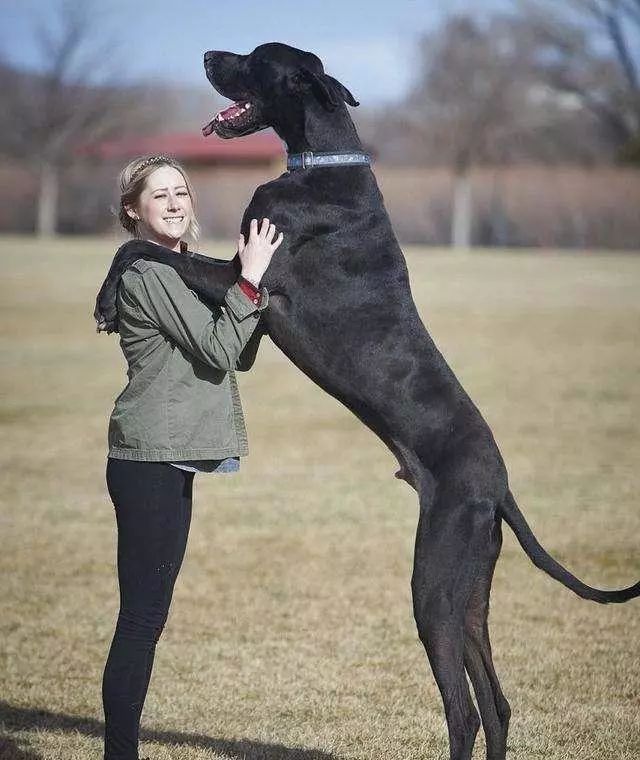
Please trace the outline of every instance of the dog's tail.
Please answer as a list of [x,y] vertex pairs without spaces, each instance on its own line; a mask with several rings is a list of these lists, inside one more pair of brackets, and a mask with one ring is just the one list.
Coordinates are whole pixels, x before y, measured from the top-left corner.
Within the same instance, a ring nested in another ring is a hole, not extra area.
[[625,602],[640,595],[640,582],[624,589],[607,591],[591,587],[579,580],[548,554],[538,541],[521,512],[512,494],[508,492],[507,496],[500,506],[500,511],[506,522],[510,526],[523,549],[534,564],[553,578],[564,585],[582,598],[604,604]]

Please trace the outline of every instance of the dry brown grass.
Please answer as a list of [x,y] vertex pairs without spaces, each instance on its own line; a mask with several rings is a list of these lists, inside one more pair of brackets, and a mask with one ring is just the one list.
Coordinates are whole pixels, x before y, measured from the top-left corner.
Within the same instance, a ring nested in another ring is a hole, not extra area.
[[[240,377],[252,451],[239,476],[197,477],[192,528],[167,627],[161,638],[144,714],[141,754],[160,760],[234,759],[295,760],[445,758],[446,744],[441,705],[412,621],[409,583],[417,501],[409,487],[393,478],[396,463],[386,449],[339,404],[322,393],[266,341],[253,371]],[[2,268],[2,513],[0,652],[0,759],[5,760],[85,760],[102,757],[101,674],[117,614],[114,516],[104,482],[106,424],[111,406],[124,381],[124,367],[115,336],[95,335],[91,315],[94,293],[113,251],[112,241],[74,240],[45,245],[18,239],[0,241]],[[630,256],[481,253],[471,256],[408,250],[414,295],[435,339],[492,426],[509,467],[512,487],[544,545],[588,582],[614,587],[638,579],[640,412],[640,258]],[[509,752],[512,760],[631,760],[640,756],[638,639],[640,631],[638,603],[605,608],[580,600],[532,567],[508,532],[495,579],[491,622],[496,663],[514,710]],[[475,757],[484,757],[480,739]]]

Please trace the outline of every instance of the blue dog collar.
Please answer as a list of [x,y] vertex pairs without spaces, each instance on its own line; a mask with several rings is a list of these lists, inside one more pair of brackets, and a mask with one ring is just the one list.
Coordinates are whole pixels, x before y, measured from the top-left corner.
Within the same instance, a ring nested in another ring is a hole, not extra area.
[[320,166],[361,165],[371,165],[371,157],[367,154],[363,152],[331,153],[306,151],[298,154],[290,154],[287,158],[287,170],[298,169],[309,169]]

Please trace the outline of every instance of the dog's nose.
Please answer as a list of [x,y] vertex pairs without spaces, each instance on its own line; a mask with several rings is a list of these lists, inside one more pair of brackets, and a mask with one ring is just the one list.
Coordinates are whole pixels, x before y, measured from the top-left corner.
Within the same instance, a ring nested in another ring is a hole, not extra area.
[[215,56],[217,51],[210,50],[212,51],[209,51],[205,52],[204,56],[204,60],[205,64],[210,62]]

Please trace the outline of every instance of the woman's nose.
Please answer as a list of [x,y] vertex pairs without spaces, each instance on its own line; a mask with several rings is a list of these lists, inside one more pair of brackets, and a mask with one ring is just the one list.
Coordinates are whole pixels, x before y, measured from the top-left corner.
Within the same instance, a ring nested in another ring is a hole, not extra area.
[[167,210],[174,210],[179,207],[179,202],[177,196],[169,192],[167,200]]

